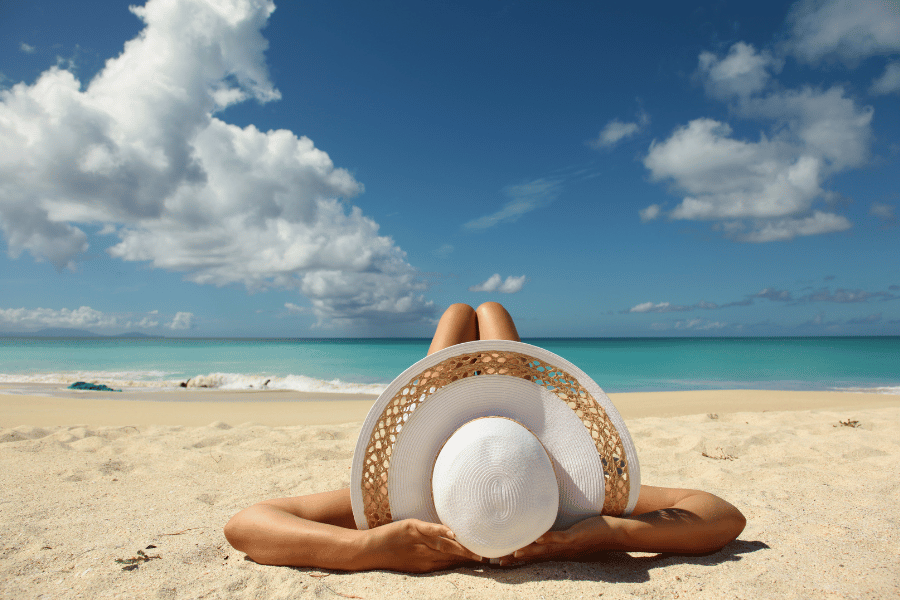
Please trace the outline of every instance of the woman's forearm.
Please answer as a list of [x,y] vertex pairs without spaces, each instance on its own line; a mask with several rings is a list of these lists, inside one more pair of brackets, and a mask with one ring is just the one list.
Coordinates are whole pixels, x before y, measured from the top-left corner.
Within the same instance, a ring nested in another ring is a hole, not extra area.
[[512,557],[501,560],[501,564],[510,564],[527,559],[561,559],[581,557],[608,550],[654,552],[701,553],[718,550],[738,536],[745,525],[745,518],[735,507],[720,498],[704,492],[689,491],[689,495],[682,497],[670,507],[655,510],[625,518],[599,516],[586,519],[563,531],[551,531],[538,538],[535,543],[516,551]]
[[340,570],[356,570],[363,567],[360,560],[363,532],[332,525],[302,519],[270,505],[257,504],[242,511],[233,517],[225,527],[225,536],[233,547],[247,554],[249,558],[261,564],[317,567]]
[[615,533],[614,538],[619,550],[632,551],[694,553],[703,553],[717,550],[735,539],[742,531],[746,523],[744,516],[731,504],[709,493],[697,493],[678,502],[675,506],[623,519],[613,519],[611,525]]
[[231,545],[255,561],[264,564],[315,567],[349,571],[376,569],[421,572],[453,567],[479,558],[456,542],[452,533],[446,526],[409,519],[362,531],[302,518],[279,507],[277,500],[275,505],[262,503],[250,507],[235,515],[225,527],[225,535]]

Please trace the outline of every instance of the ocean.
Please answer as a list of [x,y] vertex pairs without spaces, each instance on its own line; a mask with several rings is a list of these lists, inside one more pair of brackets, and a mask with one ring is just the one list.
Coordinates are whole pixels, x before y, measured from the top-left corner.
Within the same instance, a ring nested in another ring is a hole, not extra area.
[[[320,393],[380,393],[393,378],[427,353],[428,339],[190,339],[168,338],[125,339],[111,338],[0,338],[0,380],[8,390],[28,391],[29,384],[68,384],[77,381],[101,382],[116,388],[141,388],[148,391],[173,389],[190,380],[193,385],[222,389],[278,389]],[[543,347],[578,365],[608,393],[710,389],[846,390],[900,394],[900,336],[882,337],[677,338],[527,339],[522,341]]]

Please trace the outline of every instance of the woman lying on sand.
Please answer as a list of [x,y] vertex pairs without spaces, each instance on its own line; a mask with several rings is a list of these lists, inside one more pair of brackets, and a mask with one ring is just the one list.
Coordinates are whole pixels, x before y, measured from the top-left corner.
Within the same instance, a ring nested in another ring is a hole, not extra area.
[[[304,566],[350,571],[377,569],[414,572],[423,572],[451,568],[483,559],[459,543],[449,527],[416,519],[405,519],[363,530],[358,530],[352,509],[350,488],[304,496],[263,501],[239,512],[225,525],[225,535],[232,546],[260,564]],[[642,485],[630,517],[616,517],[605,514],[586,518],[563,530],[546,532],[530,544],[500,559],[500,565],[514,565],[537,560],[562,560],[583,558],[607,550],[698,554],[719,550],[742,532],[746,522],[741,512],[723,499],[703,491],[666,488]],[[476,311],[464,304],[453,305],[442,315],[429,350],[428,355],[459,343],[477,340],[520,340],[513,320],[501,305],[492,302],[481,305]]]

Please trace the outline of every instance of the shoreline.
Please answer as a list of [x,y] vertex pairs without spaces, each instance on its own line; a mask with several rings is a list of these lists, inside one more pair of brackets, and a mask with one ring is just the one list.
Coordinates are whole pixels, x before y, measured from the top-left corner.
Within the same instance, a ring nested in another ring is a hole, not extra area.
[[[48,384],[46,394],[20,394],[12,384],[0,384],[0,428],[10,428],[24,425],[41,427],[86,424],[97,426],[159,425],[178,426],[201,426],[216,422],[234,425],[249,423],[271,426],[298,426],[355,423],[363,421],[378,396],[365,394],[325,394],[312,392],[228,390],[85,392],[62,389]],[[613,393],[608,395],[624,419],[752,412],[827,410],[857,410],[900,407],[900,395],[835,391],[822,392],[812,391],[740,390],[713,390]]]

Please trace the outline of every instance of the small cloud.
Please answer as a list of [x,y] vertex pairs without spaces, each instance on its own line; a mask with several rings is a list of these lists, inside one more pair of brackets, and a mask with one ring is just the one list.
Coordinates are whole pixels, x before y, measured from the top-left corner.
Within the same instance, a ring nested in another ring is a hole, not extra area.
[[653,204],[639,211],[639,215],[642,222],[646,222],[657,219],[661,213],[661,206],[658,204]]
[[768,222],[754,231],[744,235],[737,236],[738,241],[762,243],[774,241],[787,241],[799,236],[810,236],[843,231],[852,227],[850,221],[843,216],[816,210],[810,216],[802,218],[787,218]]
[[871,300],[880,300],[884,301],[897,299],[898,296],[885,291],[871,292],[857,289],[853,290],[838,288],[833,293],[827,288],[825,288],[811,293],[802,299],[811,302],[831,302],[844,304],[849,303],[869,302]]
[[[159,321],[150,317],[145,317],[136,323],[136,326],[142,328],[154,328],[159,325]],[[157,311],[153,311],[155,312],[150,314],[153,314]]]
[[504,282],[499,274],[494,274],[489,279],[482,283],[469,288],[469,291],[476,292],[497,292],[510,294],[519,292],[522,288],[526,280],[526,275],[516,277],[514,276],[508,276]]
[[656,313],[679,312],[691,310],[691,307],[677,305],[673,305],[668,302],[663,302],[654,304],[653,302],[647,302],[636,305],[626,312],[641,313]]
[[454,246],[450,244],[444,244],[434,251],[435,255],[442,258],[445,258],[452,254],[454,250]]
[[28,308],[6,309],[0,308],[0,325],[7,326],[12,326],[16,329],[28,329],[44,327],[58,327],[83,329],[92,328],[106,329],[121,327],[125,320],[119,315],[105,313],[86,306],[75,309]]
[[633,306],[628,312],[644,313],[649,312],[665,312],[665,309],[669,306],[669,302],[664,302],[656,304],[652,302],[646,302]]
[[792,301],[792,296],[790,292],[785,290],[777,290],[773,288],[766,288],[755,295],[755,297],[767,299],[773,301]]
[[672,325],[676,329],[685,329],[705,331],[707,330],[720,329],[727,327],[727,323],[719,322],[711,322],[700,319],[692,319],[688,320],[683,320],[677,321]]
[[27,54],[31,54],[35,52],[36,48],[24,42],[23,41],[20,45],[20,50],[25,53]]
[[861,325],[865,325],[879,323],[882,319],[882,313],[878,313],[864,317],[853,319],[847,321],[848,324]]
[[284,304],[284,306],[287,310],[289,314],[294,315],[307,313],[308,309],[304,307],[296,305],[289,302]]
[[632,137],[644,129],[650,122],[649,116],[645,112],[641,111],[636,122],[623,122],[618,119],[614,119],[608,122],[598,135],[598,137],[589,143],[594,149],[611,148],[624,139]]
[[870,210],[870,214],[888,222],[892,222],[896,219],[895,214],[895,208],[893,205],[877,203],[872,203]]
[[541,178],[526,183],[507,187],[504,192],[510,199],[499,211],[472,220],[464,224],[464,228],[472,230],[484,230],[504,222],[510,222],[518,220],[523,215],[536,209],[550,204],[559,193],[561,186],[561,181]]
[[900,62],[892,62],[887,65],[884,74],[879,78],[874,81],[870,89],[871,93],[877,95],[884,95],[900,91]]
[[173,330],[185,330],[193,328],[195,325],[195,318],[192,312],[178,312],[173,319],[172,322],[167,325],[167,327]]
[[782,66],[782,61],[774,57],[767,51],[758,52],[752,45],[739,41],[731,47],[726,57],[721,59],[711,52],[702,52],[699,57],[698,73],[703,81],[707,94],[712,97],[726,100],[732,97],[748,97],[763,90],[771,79],[770,71],[779,72]]

